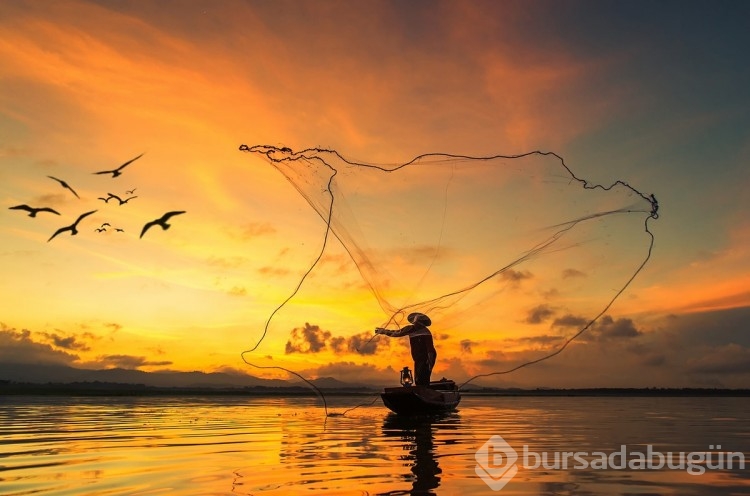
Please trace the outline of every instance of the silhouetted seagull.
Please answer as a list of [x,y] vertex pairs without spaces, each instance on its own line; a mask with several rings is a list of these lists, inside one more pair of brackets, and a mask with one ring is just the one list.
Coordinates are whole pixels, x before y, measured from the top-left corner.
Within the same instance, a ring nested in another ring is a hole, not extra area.
[[64,181],[55,177],[51,176],[46,176],[58,182],[65,188],[70,190],[76,197],[80,199],[79,195]]
[[115,228],[116,232],[124,232],[124,229],[120,228]]
[[83,218],[96,212],[96,210],[87,212],[79,216],[78,218],[72,225],[58,229],[48,240],[48,242],[50,241],[59,234],[66,231],[71,231],[71,235],[76,235],[78,232],[77,225]]
[[126,162],[117,168],[113,170],[101,171],[93,173],[94,174],[112,174],[113,178],[117,177],[121,174],[121,170],[133,162],[143,156],[143,153],[136,157]]
[[102,228],[107,227],[111,227],[111,224],[107,222],[106,222],[101,225]]
[[95,228],[95,231],[98,232],[106,232],[106,228],[102,227],[100,228]]
[[131,190],[126,190],[126,194],[132,195],[135,191],[138,188],[134,188]]
[[29,212],[29,217],[36,217],[36,214],[40,212],[50,212],[55,214],[60,215],[60,213],[53,209],[47,207],[35,208],[29,206],[25,204],[17,205],[18,206],[9,207],[9,209],[22,210]]
[[175,215],[186,213],[186,211],[171,211],[166,213],[160,218],[145,224],[140,235],[141,239],[149,228],[155,225],[159,225],[164,229],[162,230],[167,230],[171,225],[167,223],[168,219]]
[[108,193],[109,197],[106,201],[110,198],[114,198],[118,200],[119,201],[119,205],[122,205],[126,203],[130,200],[134,198],[137,198],[137,196],[132,196],[123,200],[118,196],[111,193]]
[[117,199],[118,201],[122,203],[122,201],[120,197],[111,193],[106,193],[108,194],[107,198],[102,197],[98,197],[98,199],[105,201],[105,203],[108,203],[109,200],[113,198]]

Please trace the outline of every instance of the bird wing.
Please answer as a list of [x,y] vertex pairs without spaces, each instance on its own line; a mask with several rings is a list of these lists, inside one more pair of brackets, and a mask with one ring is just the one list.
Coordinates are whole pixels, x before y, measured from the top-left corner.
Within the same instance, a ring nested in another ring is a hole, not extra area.
[[68,185],[65,181],[60,179],[53,176],[46,176],[56,181],[61,184],[64,188],[69,189],[76,197],[80,198],[77,193],[73,190],[73,188]]
[[144,153],[141,153],[141,154],[134,158],[126,162],[116,169],[118,171],[122,169],[136,160],[143,156]]
[[21,204],[23,205],[12,206],[14,207],[9,207],[9,209],[24,210],[30,212],[34,211],[35,210],[31,207],[25,204]]
[[94,210],[94,211],[87,212],[83,214],[80,215],[73,225],[77,225],[81,220],[87,216],[92,214],[96,212],[98,210]]
[[43,207],[36,210],[40,211],[44,211],[53,213],[58,215],[62,215],[59,212],[51,208],[47,207]]
[[109,198],[113,198],[117,199],[120,202],[122,202],[122,199],[118,196],[108,192]]
[[181,214],[186,213],[186,211],[171,211],[166,213],[162,216],[160,220],[162,221],[166,221],[173,216]]
[[57,230],[48,240],[47,242],[51,241],[51,240],[59,234],[66,231],[71,230],[72,230],[72,226],[67,226]]
[[106,171],[100,171],[92,173],[93,174],[110,174],[116,172],[113,170],[108,170]]
[[145,224],[140,235],[140,238],[144,237],[143,236],[149,228],[159,223],[155,219],[155,221],[151,221]]
[[76,192],[73,188],[66,184],[64,184],[64,188],[65,187],[71,191],[76,197],[80,199],[79,195]]

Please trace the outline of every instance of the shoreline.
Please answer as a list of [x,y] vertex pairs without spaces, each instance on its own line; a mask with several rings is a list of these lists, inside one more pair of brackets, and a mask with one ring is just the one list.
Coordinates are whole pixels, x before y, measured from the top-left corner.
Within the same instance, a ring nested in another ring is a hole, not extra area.
[[[102,382],[54,383],[42,384],[5,382],[0,384],[0,395],[7,396],[193,396],[226,396],[279,397],[318,396],[317,392],[310,387],[302,386],[274,387],[263,386],[241,387],[210,387],[204,386],[182,387],[149,386],[141,384],[108,383]],[[750,389],[706,388],[573,388],[565,389],[543,388],[531,389],[509,388],[473,388],[460,393],[465,396],[541,397],[750,397]],[[326,396],[371,396],[379,393],[383,388],[363,386],[342,388],[319,388]]]

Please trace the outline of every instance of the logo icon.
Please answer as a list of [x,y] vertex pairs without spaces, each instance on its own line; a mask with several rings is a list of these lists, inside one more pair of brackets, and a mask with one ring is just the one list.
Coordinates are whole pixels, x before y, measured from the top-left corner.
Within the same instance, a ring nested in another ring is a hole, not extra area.
[[478,449],[475,455],[475,458],[478,464],[474,469],[477,474],[493,491],[499,491],[515,476],[518,471],[516,464],[518,457],[517,453],[500,435],[494,435]]

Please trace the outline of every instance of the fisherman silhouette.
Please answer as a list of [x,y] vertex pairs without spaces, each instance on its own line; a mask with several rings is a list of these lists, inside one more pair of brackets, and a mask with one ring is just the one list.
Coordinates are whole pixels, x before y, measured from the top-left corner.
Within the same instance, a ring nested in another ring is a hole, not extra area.
[[432,334],[428,328],[431,324],[431,320],[427,315],[420,313],[410,313],[407,318],[411,325],[408,325],[398,330],[390,330],[379,327],[375,329],[375,334],[385,335],[391,337],[396,337],[409,336],[410,340],[411,355],[414,361],[415,384],[419,386],[429,386],[431,373],[436,361],[437,353],[434,346]]

